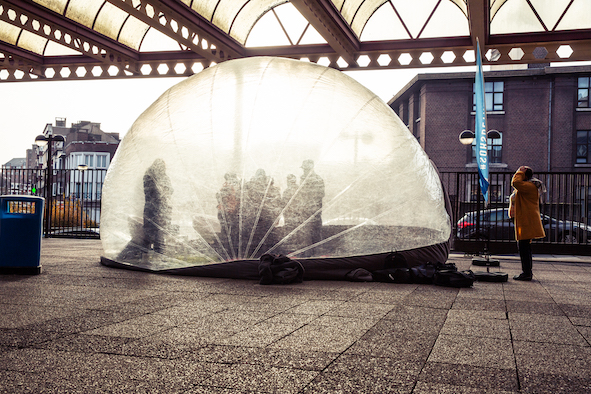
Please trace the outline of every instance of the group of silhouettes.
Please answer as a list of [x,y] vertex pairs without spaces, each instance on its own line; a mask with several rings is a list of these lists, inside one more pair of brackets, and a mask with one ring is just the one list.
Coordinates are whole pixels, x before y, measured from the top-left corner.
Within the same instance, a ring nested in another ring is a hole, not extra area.
[[[321,214],[325,188],[323,179],[314,172],[314,161],[304,160],[301,167],[303,173],[298,184],[297,176],[290,173],[287,177],[287,186],[282,193],[263,169],[258,169],[253,177],[248,181],[243,183],[235,173],[226,173],[224,184],[216,195],[218,214],[221,230],[218,238],[220,246],[230,259],[245,258],[258,258],[280,241],[284,245],[281,252],[287,253],[319,242],[322,238],[322,223]],[[162,159],[156,159],[143,175],[143,184],[145,201],[143,213],[143,230],[132,234],[133,239],[119,256],[123,259],[139,258],[144,252],[152,250],[157,253],[165,253],[166,237],[170,231],[172,210],[171,197],[173,190],[170,179],[166,173],[166,165]]]
[[[262,169],[258,169],[253,177],[243,184],[235,173],[226,173],[225,182],[217,195],[218,205],[218,217],[221,227],[220,239],[233,258],[240,257],[249,258],[258,257],[282,239],[283,249],[292,251],[319,242],[322,238],[322,221],[321,217],[322,201],[325,193],[324,180],[314,172],[314,161],[305,159],[301,167],[303,174],[298,185],[296,176],[290,173],[287,177],[287,186],[283,192],[274,184],[274,180]],[[279,227],[281,217],[283,217],[283,225]]]

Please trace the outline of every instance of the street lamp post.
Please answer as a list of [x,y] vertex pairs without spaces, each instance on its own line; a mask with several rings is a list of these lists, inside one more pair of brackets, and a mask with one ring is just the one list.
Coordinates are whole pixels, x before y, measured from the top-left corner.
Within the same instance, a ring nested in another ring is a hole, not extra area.
[[53,208],[52,194],[53,182],[52,175],[53,177],[52,149],[54,141],[63,143],[65,140],[63,136],[58,134],[54,136],[51,132],[46,135],[40,135],[35,138],[35,144],[40,147],[47,146],[47,152],[48,156],[47,161],[46,177],[44,191],[46,201],[45,222],[45,238],[49,235],[51,228],[51,215]]
[[81,233],[82,233],[84,226],[84,211],[83,207],[84,203],[84,178],[85,172],[88,168],[88,166],[84,164],[80,164],[77,168],[81,173],[81,194],[80,199],[81,215],[80,219],[81,229]]
[[[486,243],[484,249],[484,259],[477,257],[473,258],[472,263],[474,265],[487,267],[486,273],[482,272],[475,272],[476,275],[479,280],[496,281],[506,281],[506,274],[499,272],[490,272],[489,267],[494,266],[498,267],[500,264],[498,260],[491,260],[488,249],[488,244],[490,240],[490,234],[487,234]],[[482,236],[481,229],[480,213],[481,211],[481,194],[480,183],[476,181],[477,185],[477,201],[476,224],[476,236]],[[462,145],[471,145],[475,138],[475,133],[470,130],[465,130],[460,133],[459,138]],[[501,136],[498,130],[489,130],[487,133],[487,139],[499,139]]]
[[[480,183],[476,181],[477,185],[477,212],[476,223],[477,235],[482,235],[480,234],[481,228],[480,223],[481,201],[481,194]],[[475,133],[470,130],[465,130],[460,133],[459,138],[461,144],[466,145],[471,145],[475,138]],[[499,131],[493,129],[487,132],[487,139],[499,139],[501,136]]]

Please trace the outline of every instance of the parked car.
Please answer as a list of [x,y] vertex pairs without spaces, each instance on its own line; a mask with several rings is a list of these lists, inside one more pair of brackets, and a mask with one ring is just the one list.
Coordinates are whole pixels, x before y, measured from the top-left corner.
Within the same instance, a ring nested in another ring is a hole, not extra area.
[[[487,209],[480,212],[480,231],[477,227],[477,212],[467,212],[457,223],[457,239],[470,239],[515,240],[515,233],[513,219],[509,218],[508,213],[508,208],[501,208],[499,209]],[[546,234],[546,240],[552,242],[578,243],[583,242],[591,242],[591,227],[583,223],[565,220],[561,220],[542,214],[541,218]]]

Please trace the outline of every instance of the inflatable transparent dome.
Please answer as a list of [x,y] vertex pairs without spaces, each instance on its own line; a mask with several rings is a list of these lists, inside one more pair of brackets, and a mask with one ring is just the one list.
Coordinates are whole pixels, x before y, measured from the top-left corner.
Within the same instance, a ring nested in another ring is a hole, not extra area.
[[205,70],[170,88],[137,119],[122,141],[110,166],[104,186],[101,226],[101,236],[106,258],[135,265],[177,267],[254,259],[268,253],[300,258],[360,256],[424,247],[448,241],[450,234],[450,220],[445,208],[444,197],[437,172],[420,146],[391,108],[365,87],[339,71],[310,63],[280,58],[258,57],[228,61]]

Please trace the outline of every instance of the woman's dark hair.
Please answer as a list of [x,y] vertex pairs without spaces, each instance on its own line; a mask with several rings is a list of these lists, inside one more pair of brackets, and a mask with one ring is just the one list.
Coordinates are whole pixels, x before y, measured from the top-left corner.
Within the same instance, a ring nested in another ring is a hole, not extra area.
[[533,170],[531,168],[527,167],[526,166],[525,172],[525,176],[527,180],[530,180],[533,176]]

